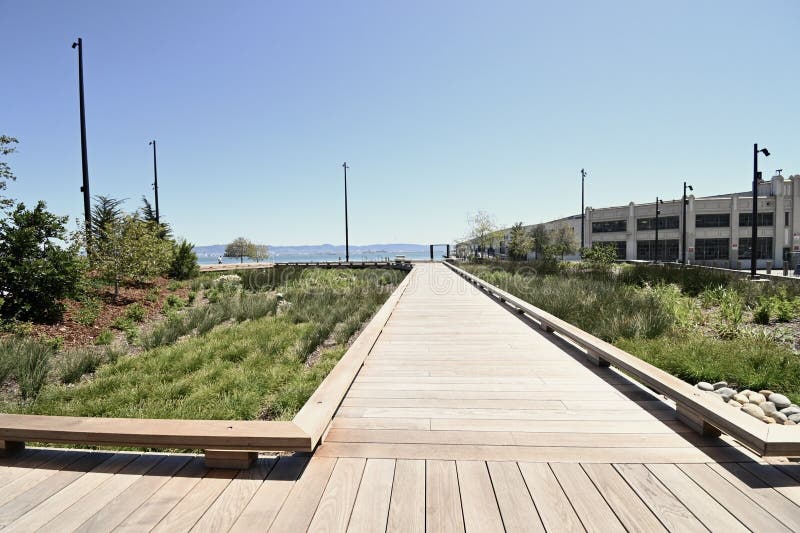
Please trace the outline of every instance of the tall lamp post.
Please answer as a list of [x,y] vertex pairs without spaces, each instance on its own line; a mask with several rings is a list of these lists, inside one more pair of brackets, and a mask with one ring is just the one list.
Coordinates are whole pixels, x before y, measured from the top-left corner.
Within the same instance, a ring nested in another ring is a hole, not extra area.
[[655,261],[653,262],[657,263],[658,261],[659,227],[660,204],[663,204],[663,200],[660,200],[657,196],[655,206],[656,206],[655,227],[655,255],[654,253]]
[[153,159],[154,177],[154,181],[153,186],[155,194],[155,200],[156,222],[158,224],[160,224],[160,217],[159,204],[158,189],[157,166],[156,146],[156,142],[157,141],[153,140],[148,143],[153,146]]
[[584,237],[585,233],[585,222],[584,191],[584,186],[585,178],[587,174],[584,169],[581,169],[581,249],[585,248],[585,241]]
[[85,113],[82,49],[82,38],[78,38],[77,41],[72,43],[72,49],[78,48],[79,86],[80,124],[81,132],[82,168],[82,185],[80,189],[83,194],[83,198],[85,217],[85,225],[87,254],[90,250],[91,234],[91,209],[89,180],[87,147]]
[[757,232],[758,226],[757,222],[758,206],[758,184],[761,179],[761,174],[758,170],[758,155],[760,151],[767,158],[770,154],[767,148],[759,149],[755,142],[753,152],[753,171],[752,194],[752,222],[751,245],[751,279],[757,278]]
[[350,263],[349,262],[349,241],[348,218],[347,188],[347,170],[349,167],[345,161],[342,166],[344,170],[344,194],[345,216],[346,247],[346,262]]
[[682,264],[686,266],[686,231],[686,219],[687,215],[686,214],[688,201],[687,196],[687,189],[693,192],[693,187],[685,182],[683,184],[683,192],[682,215]]

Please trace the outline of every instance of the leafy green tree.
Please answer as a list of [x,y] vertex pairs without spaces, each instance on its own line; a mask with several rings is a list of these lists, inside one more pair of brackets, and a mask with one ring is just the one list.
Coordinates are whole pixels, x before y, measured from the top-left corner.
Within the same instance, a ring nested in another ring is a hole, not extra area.
[[563,262],[563,256],[578,252],[579,244],[575,235],[574,229],[570,226],[565,224],[560,225],[551,232],[551,240],[555,253],[560,255]]
[[225,257],[240,258],[240,263],[243,262],[244,257],[253,258],[256,254],[255,244],[243,237],[239,237],[226,246],[224,254]]
[[96,243],[91,256],[92,265],[106,282],[114,284],[115,297],[118,297],[120,284],[129,282],[143,283],[167,272],[171,265],[173,257],[173,242],[161,238],[158,227],[141,219],[137,214],[125,216],[105,228],[105,239]]
[[4,300],[0,312],[5,318],[43,322],[55,322],[63,316],[64,307],[61,302],[64,298],[77,295],[84,271],[84,262],[79,256],[77,243],[59,246],[56,241],[66,242],[70,240],[65,227],[67,217],[59,217],[47,211],[45,202],[40,201],[33,210],[27,209],[23,203],[17,204],[14,210],[0,222],[0,287]]
[[171,229],[169,224],[160,221],[156,214],[156,213],[148,199],[143,194],[142,199],[143,204],[140,209],[141,215],[144,220],[150,223],[155,224],[160,226],[160,233],[165,240],[171,237]]
[[260,244],[258,245],[254,245],[253,252],[254,250],[254,255],[250,256],[258,262],[261,260],[265,260],[269,258],[269,250],[267,245]]
[[[7,181],[14,181],[16,178],[11,169],[8,163],[0,159],[0,191],[6,190],[7,185]],[[0,135],[0,155],[4,158],[15,151],[16,149],[13,145],[19,143],[16,138],[4,135]],[[7,208],[13,206],[13,200],[0,196],[0,208]]]
[[174,253],[169,272],[171,278],[182,280],[194,278],[199,274],[199,266],[197,261],[197,257],[193,250],[194,245],[185,240],[175,243]]
[[546,259],[547,254],[551,248],[551,236],[542,223],[532,228],[530,234],[533,240],[533,249],[536,255],[536,259]]
[[485,253],[496,238],[497,230],[497,225],[494,216],[485,211],[481,210],[468,219],[469,229],[468,238]]
[[614,263],[617,257],[617,252],[615,244],[605,243],[596,243],[590,248],[582,248],[582,258],[589,263],[593,267],[605,269]]
[[94,204],[91,211],[91,224],[96,239],[101,240],[107,240],[106,232],[123,217],[123,212],[120,206],[126,201],[123,199],[117,199],[97,194],[94,198]]
[[525,259],[527,255],[533,248],[534,240],[530,234],[524,229],[522,222],[517,222],[512,227],[510,231],[510,235],[508,247],[509,256],[513,259]]

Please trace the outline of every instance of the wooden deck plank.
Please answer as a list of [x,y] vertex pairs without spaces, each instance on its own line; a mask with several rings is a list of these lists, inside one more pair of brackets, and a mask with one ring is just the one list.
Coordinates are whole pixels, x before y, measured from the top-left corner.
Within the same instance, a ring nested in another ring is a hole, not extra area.
[[688,509],[711,531],[726,532],[745,532],[749,530],[704,490],[687,476],[676,466],[672,464],[653,464],[646,466],[672,493]]
[[193,457],[185,466],[163,485],[154,492],[147,500],[128,516],[113,530],[117,533],[137,533],[141,531],[149,531],[157,525],[189,492],[209,471],[205,466],[202,458]]
[[741,466],[770,486],[787,498],[799,506],[800,506],[800,481],[794,479],[783,471],[777,466],[754,463],[743,463]]
[[669,531],[694,532],[706,532],[707,530],[697,519],[643,464],[619,464],[615,466],[617,470],[637,494],[648,506]]
[[682,464],[678,466],[708,493],[748,528],[754,531],[786,532],[791,531],[775,518],[753,502],[750,498],[740,491],[705,464]]
[[308,463],[308,457],[281,457],[264,482],[250,500],[247,505],[231,528],[231,532],[243,533],[259,529],[267,529],[273,522],[290,491]]
[[421,533],[425,531],[426,486],[425,488],[426,470],[425,460],[408,460],[398,459],[396,463],[386,531],[390,533],[406,532],[415,533]]
[[82,498],[86,494],[98,487],[131,462],[138,458],[138,454],[117,453],[90,471],[80,476],[70,484],[29,510],[23,515],[11,522],[4,531],[30,531],[39,529],[60,513],[68,509]]
[[58,453],[49,457],[45,462],[33,468],[25,468],[19,470],[19,475],[3,484],[0,493],[0,507],[26,491],[54,475],[62,469],[72,464],[84,456],[86,452],[73,452],[71,453]]
[[495,532],[504,532],[504,527],[493,486],[486,463],[482,461],[457,461],[456,465],[462,505],[463,517],[466,531]]
[[426,518],[426,526],[429,531],[435,531],[444,533],[457,532],[463,533],[465,529],[463,518],[458,479],[455,461],[449,461],[431,460],[426,462],[426,504],[425,508]]
[[[82,532],[101,531],[109,531],[115,528],[157,490],[166,483],[191,460],[191,456],[183,455],[166,456],[145,475],[138,479],[130,486],[107,503],[97,512],[82,524],[77,530]],[[101,487],[106,490],[106,483]]]
[[605,500],[628,531],[644,533],[653,533],[667,531],[651,511],[610,464],[583,464],[583,468]]
[[308,529],[309,532],[342,532],[346,531],[352,512],[365,466],[367,460],[359,458],[340,458],[336,464]]
[[547,531],[581,532],[585,530],[572,505],[559,484],[549,465],[544,463],[524,463],[520,462],[519,467],[529,492],[538,511],[542,523]]
[[327,458],[314,455],[300,477],[292,488],[278,514],[268,530],[273,533],[293,533],[299,531],[306,531],[315,513],[321,497],[337,461],[335,458]]
[[208,508],[199,520],[194,525],[190,531],[198,533],[216,533],[222,531],[228,531],[264,481],[277,462],[277,458],[260,458],[254,466],[246,470],[241,470],[220,495]]
[[625,529],[607,503],[579,464],[555,463],[550,466],[563,491],[569,499],[576,513],[586,529],[593,531],[616,532],[625,533]]
[[369,459],[366,464],[361,482],[347,529],[350,532],[361,532],[368,533],[386,530],[394,478],[395,464],[395,459]]
[[228,486],[239,471],[234,470],[212,469],[190,489],[188,493],[165,515],[152,531],[166,533],[189,531],[205,512]]
[[487,462],[489,471],[497,502],[505,529],[508,533],[521,532],[544,532],[545,530],[518,466],[517,462]]

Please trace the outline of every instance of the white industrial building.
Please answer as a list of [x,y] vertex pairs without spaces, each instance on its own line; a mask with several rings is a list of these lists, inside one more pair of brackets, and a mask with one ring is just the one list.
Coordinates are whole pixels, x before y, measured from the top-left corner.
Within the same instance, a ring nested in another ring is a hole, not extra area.
[[[686,258],[688,263],[744,268],[749,268],[752,251],[752,193],[749,191],[704,197],[688,196],[686,208]],[[800,174],[786,178],[777,174],[770,180],[759,183],[756,256],[758,268],[766,268],[768,260],[778,269],[793,252],[800,252],[800,209],[793,208],[800,205]],[[655,260],[655,230],[656,208],[655,203],[636,204],[632,202],[625,206],[601,208],[586,207],[584,220],[585,246],[590,247],[599,243],[610,243],[616,246],[618,259],[635,260]],[[663,200],[658,218],[658,260],[679,261],[682,256],[683,211],[680,198],[674,200]],[[570,226],[580,241],[580,214],[544,223],[547,230],[565,224]],[[501,237],[493,251],[500,255],[505,253],[509,232],[508,228],[501,231]],[[462,248],[475,249],[474,244],[462,242]]]

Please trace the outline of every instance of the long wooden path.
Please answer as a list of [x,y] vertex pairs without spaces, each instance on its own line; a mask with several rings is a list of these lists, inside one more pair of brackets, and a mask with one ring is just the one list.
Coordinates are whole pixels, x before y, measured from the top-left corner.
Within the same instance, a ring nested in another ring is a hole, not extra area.
[[577,349],[552,335],[538,332],[442,265],[420,264],[335,416],[323,444],[311,456],[265,457],[247,471],[207,470],[197,457],[186,455],[118,453],[29,449],[20,457],[0,460],[0,527],[5,531],[308,531],[779,531],[800,531],[800,464],[765,464],[730,440],[700,438],[677,420],[673,407],[613,370],[590,366]]

